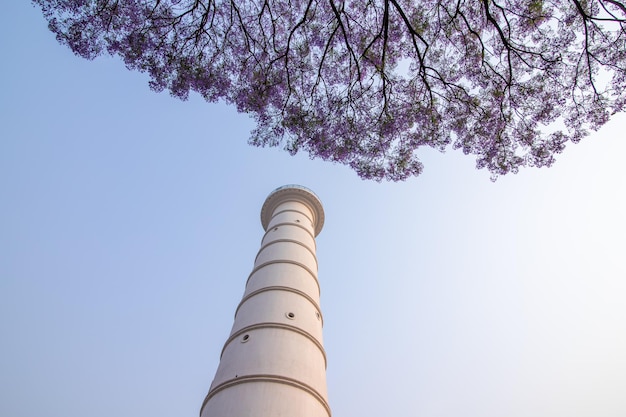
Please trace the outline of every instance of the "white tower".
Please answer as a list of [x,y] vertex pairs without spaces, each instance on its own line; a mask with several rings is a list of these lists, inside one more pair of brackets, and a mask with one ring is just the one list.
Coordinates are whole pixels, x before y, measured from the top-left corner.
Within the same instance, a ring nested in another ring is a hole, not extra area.
[[219,367],[200,411],[200,417],[330,417],[331,413],[327,400],[326,373],[326,357],[322,340],[322,315],[320,310],[315,237],[323,228],[324,214],[320,199],[311,191],[299,185],[286,185],[275,190],[268,196],[261,210],[261,223],[266,230],[242,299],[236,310],[234,324],[222,351]]

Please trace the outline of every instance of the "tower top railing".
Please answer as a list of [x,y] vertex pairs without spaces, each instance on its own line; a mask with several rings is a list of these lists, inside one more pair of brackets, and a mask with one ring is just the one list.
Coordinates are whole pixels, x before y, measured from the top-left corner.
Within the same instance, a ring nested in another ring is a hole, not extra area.
[[275,208],[284,202],[296,200],[308,206],[313,214],[313,225],[316,237],[320,233],[324,224],[325,216],[322,204],[320,198],[310,189],[301,185],[293,184],[288,184],[277,188],[269,194],[265,201],[261,210],[261,223],[266,231]]

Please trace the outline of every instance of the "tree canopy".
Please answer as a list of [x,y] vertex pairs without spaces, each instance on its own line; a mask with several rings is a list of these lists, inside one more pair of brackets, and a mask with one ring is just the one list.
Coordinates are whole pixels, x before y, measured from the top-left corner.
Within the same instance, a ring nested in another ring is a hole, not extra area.
[[306,151],[310,156],[346,164],[364,178],[398,180],[421,174],[423,167],[417,156],[421,147],[444,150],[451,147],[476,156],[477,168],[487,168],[494,178],[526,166],[550,166],[568,142],[576,142],[605,123],[613,113],[624,110],[626,99],[626,2],[613,0],[146,0],[32,0],[40,6],[58,40],[89,60],[103,53],[120,56],[128,68],[149,73],[151,88],[185,99],[193,90],[209,101],[222,100],[253,116],[257,124],[249,140],[256,145],[282,146],[291,153]]

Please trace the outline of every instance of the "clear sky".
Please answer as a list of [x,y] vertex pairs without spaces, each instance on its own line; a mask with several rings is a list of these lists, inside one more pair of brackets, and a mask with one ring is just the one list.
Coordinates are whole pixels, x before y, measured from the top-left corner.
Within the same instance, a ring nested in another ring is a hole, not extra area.
[[172,417],[195,417],[208,390],[263,233],[258,216],[266,195],[281,184],[298,183],[315,190],[324,204],[327,222],[317,241],[328,366],[329,398],[334,417],[418,416],[423,417],[624,417],[626,413],[626,174],[624,166],[626,118],[623,113],[579,145],[570,145],[553,169],[529,169],[491,184],[488,172],[475,170],[473,160],[456,152],[424,152],[425,174],[400,184],[364,182],[345,167],[246,144],[252,121],[223,104],[206,104],[195,96],[185,103],[149,90],[145,76],[127,71],[119,61],[106,57],[88,63],[57,44],[37,9],[25,1],[4,4],[0,29],[0,415],[8,417]]

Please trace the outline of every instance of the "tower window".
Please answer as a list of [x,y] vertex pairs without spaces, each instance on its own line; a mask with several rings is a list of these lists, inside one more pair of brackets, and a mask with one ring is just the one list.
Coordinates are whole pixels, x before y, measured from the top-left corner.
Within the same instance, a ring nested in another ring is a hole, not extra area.
[[249,339],[249,334],[246,334],[242,337],[241,342],[243,343],[247,342]]
[[286,312],[286,316],[288,319],[292,319],[292,321],[295,317],[295,314],[292,312],[288,312],[287,314]]

